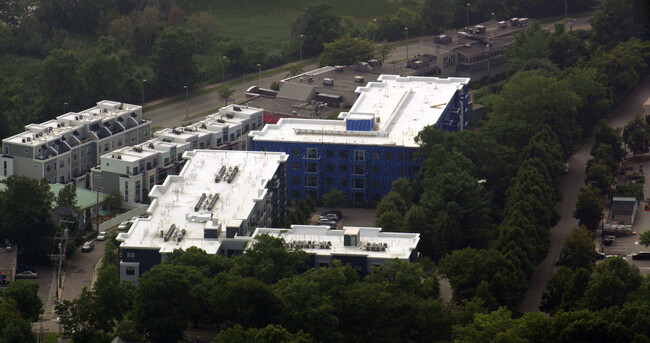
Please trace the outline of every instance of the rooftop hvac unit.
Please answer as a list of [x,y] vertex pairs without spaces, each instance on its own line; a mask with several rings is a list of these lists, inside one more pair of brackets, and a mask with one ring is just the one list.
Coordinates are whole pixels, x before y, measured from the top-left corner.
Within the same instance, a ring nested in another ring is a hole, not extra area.
[[234,115],[230,113],[227,113],[225,114],[227,118],[231,119],[235,116]]
[[217,122],[221,123],[225,123],[225,120],[221,119],[217,119]]
[[211,212],[220,196],[219,192],[218,194],[217,192],[211,199],[207,205],[206,209]]
[[206,198],[206,193],[202,193],[201,197],[200,198],[194,208],[195,213],[196,212],[200,209],[203,202]]
[[241,108],[237,106],[233,106],[233,110],[236,111],[241,111]]
[[216,183],[220,182],[226,172],[226,167],[224,166],[223,165],[215,177],[215,183]]
[[176,225],[175,224],[171,224],[170,228],[164,236],[164,241],[166,242],[171,238],[173,234],[176,229]]
[[186,230],[184,229],[182,229],[179,234],[177,238],[177,242],[180,242],[183,238],[186,233]]
[[342,66],[335,66],[335,71],[338,72],[342,72],[344,71],[344,67]]
[[231,183],[234,178],[238,172],[238,166],[235,166],[231,173],[230,174],[227,179],[227,183]]

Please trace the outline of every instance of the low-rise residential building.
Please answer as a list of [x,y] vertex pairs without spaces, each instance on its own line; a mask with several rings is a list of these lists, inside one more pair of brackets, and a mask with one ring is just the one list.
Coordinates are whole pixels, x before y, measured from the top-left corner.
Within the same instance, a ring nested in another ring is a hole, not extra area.
[[252,130],[260,128],[263,124],[263,110],[255,108],[233,105],[228,105],[217,112],[196,123],[173,129],[164,129],[154,133],[155,138],[149,140],[141,144],[116,150],[110,153],[102,155],[98,166],[92,169],[92,188],[107,193],[117,190],[121,193],[126,202],[146,202],[147,196],[154,185],[160,185],[168,175],[178,174],[186,161],[182,157],[184,152],[194,149],[214,149],[247,150],[249,143],[248,133]]
[[178,175],[169,175],[162,184],[154,186],[149,193],[151,203],[147,210],[148,217],[136,219],[127,233],[118,234],[120,257],[120,279],[136,284],[141,274],[165,259],[167,254],[176,249],[186,249],[190,247],[198,247],[210,254],[218,254],[229,256],[242,253],[245,245],[252,240],[251,235],[258,226],[267,227],[272,225],[273,218],[285,215],[286,209],[285,163],[288,157],[285,153],[215,150],[195,150],[184,152],[183,157],[187,161]]
[[99,164],[99,156],[120,148],[141,143],[150,138],[150,121],[143,119],[141,106],[103,100],[96,106],[80,112],[70,112],[40,124],[30,124],[25,126],[25,132],[6,138],[2,140],[2,154],[0,158],[0,176],[22,175],[38,179],[45,178],[51,183],[64,183],[74,182],[77,186],[85,188],[89,186],[87,175],[93,167]]
[[415,139],[419,132],[427,126],[433,125],[444,130],[458,130],[466,127],[469,97],[467,91],[468,78],[403,77],[395,75],[381,75],[377,80],[357,89],[358,98],[350,110],[339,115],[338,120],[283,118],[276,124],[267,124],[262,130],[251,132],[253,150],[285,152],[290,155],[287,167],[288,198],[293,199],[310,198],[318,199],[334,188],[341,190],[353,203],[362,204],[377,201],[390,191],[392,182],[401,177],[414,178],[423,162],[415,155],[419,146]]
[[288,249],[302,249],[310,255],[309,266],[315,268],[331,267],[334,260],[338,260],[345,264],[350,264],[359,274],[363,276],[371,272],[372,268],[394,259],[417,262],[419,254],[417,248],[420,238],[418,233],[382,232],[382,228],[372,227],[345,227],[341,230],[332,230],[325,226],[303,225],[292,225],[291,229],[281,228],[258,228],[253,235],[253,237],[264,234],[283,239]]

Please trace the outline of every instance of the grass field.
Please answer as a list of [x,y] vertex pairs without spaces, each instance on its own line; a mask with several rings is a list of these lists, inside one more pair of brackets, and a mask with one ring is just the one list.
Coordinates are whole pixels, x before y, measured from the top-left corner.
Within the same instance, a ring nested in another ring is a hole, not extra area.
[[[228,0],[180,0],[176,3],[189,14],[201,11],[207,11],[213,14],[219,23],[219,36],[224,39],[239,39],[245,42],[253,42],[260,45],[268,53],[279,50],[282,45],[290,40],[291,23],[310,5],[318,2],[314,0],[242,0],[238,1]],[[350,16],[362,28],[374,18],[381,18],[394,15],[400,7],[412,7],[417,0],[330,0],[326,2],[333,6],[335,13],[341,16]]]

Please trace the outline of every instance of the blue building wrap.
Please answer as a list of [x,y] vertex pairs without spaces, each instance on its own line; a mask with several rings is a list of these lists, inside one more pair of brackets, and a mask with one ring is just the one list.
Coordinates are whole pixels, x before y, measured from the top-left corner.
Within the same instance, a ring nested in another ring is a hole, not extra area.
[[[257,151],[269,151],[284,152],[290,155],[287,164],[287,197],[292,200],[310,197],[317,200],[334,188],[341,190],[347,199],[358,205],[366,204],[378,201],[391,190],[393,181],[401,177],[409,179],[415,178],[423,162],[417,155],[418,148],[395,145],[364,145],[340,144],[324,142],[295,142],[252,139],[251,149]],[[466,85],[461,91],[457,91],[447,104],[436,126],[444,131],[456,131],[460,129],[460,119],[461,109],[464,110],[465,126],[467,122],[467,106],[469,99]],[[351,120],[345,124],[348,131],[367,131],[368,126],[371,130],[374,121],[360,120]]]

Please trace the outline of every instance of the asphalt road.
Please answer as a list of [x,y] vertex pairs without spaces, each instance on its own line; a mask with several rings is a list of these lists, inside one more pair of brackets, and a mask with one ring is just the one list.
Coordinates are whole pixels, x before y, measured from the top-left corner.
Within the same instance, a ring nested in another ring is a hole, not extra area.
[[[587,160],[591,158],[590,152],[594,140],[590,140],[576,153],[569,158],[570,168],[560,188],[562,199],[557,205],[561,218],[557,225],[551,229],[551,246],[546,257],[537,267],[530,282],[530,287],[520,308],[520,312],[533,312],[538,311],[544,289],[554,270],[554,264],[558,257],[565,235],[578,225],[578,221],[572,215],[580,188],[585,186],[585,170]],[[616,110],[607,124],[614,127],[622,127],[637,114],[643,113],[643,102],[650,97],[650,77],[648,77],[636,88]],[[637,236],[630,236],[616,240],[612,248],[606,247],[605,252],[612,251],[616,247],[624,245],[632,251],[642,250],[634,243]],[[638,220],[634,227],[640,234],[645,231],[650,223],[650,213],[640,211]],[[650,272],[650,261],[634,261],[646,274]],[[646,184],[645,194],[649,194],[647,187],[650,187]],[[596,239],[599,247],[600,240],[599,235]]]

